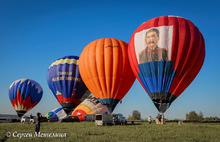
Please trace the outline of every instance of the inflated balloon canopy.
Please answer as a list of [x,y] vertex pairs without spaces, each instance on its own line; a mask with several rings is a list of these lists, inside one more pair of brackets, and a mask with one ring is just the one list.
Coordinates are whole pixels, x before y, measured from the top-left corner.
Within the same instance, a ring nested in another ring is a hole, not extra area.
[[20,79],[15,81],[10,85],[9,90],[9,98],[11,102],[12,105],[16,111],[19,117],[22,117],[25,113],[31,109],[36,105],[38,104],[42,97],[43,93],[43,91],[41,87],[36,81],[28,79]]
[[145,22],[136,29],[131,38],[129,43],[129,47],[128,51],[130,63],[133,71],[138,80],[148,94],[159,111],[163,113],[168,109],[171,104],[187,87],[193,80],[196,76],[200,70],[203,64],[205,55],[205,45],[203,37],[201,33],[197,27],[190,21],[186,19],[180,17],[174,16],[161,16],[150,20]]
[[96,98],[98,98],[100,102],[108,107],[110,112],[112,112],[117,104],[126,94],[131,87],[134,82],[135,77],[132,71],[129,63],[127,50],[129,45],[123,41],[113,38],[101,38],[103,39],[98,39],[90,43],[84,47],[83,51],[80,56],[79,63],[79,68],[81,76],[83,80],[88,88]]
[[48,79],[47,77],[48,85],[49,87],[58,101],[62,106],[66,113],[69,113],[85,99],[90,93],[81,78],[79,71],[78,65],[78,61],[79,57],[75,56],[65,56],[65,57],[58,59],[52,63],[49,67],[48,72]]

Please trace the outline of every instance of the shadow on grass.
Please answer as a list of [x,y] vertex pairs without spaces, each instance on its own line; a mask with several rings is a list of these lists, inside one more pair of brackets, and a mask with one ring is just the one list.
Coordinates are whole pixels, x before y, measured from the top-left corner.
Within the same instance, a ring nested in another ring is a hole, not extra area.
[[[131,127],[132,125],[143,125],[142,123],[128,123],[125,125],[124,126],[130,125]],[[123,126],[123,125],[122,125]]]
[[2,137],[4,138],[0,138],[0,142],[6,142],[8,138],[7,136]]
[[87,135],[94,136],[105,135],[105,133],[103,132],[100,133],[88,132]]

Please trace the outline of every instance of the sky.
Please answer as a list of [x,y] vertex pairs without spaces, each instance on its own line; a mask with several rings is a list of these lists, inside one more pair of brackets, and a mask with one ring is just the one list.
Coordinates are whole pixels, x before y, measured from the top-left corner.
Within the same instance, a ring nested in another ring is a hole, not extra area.
[[[172,104],[165,114],[168,119],[184,119],[186,113],[194,110],[198,112],[202,112],[205,116],[216,116],[220,117],[219,103],[220,99],[220,71],[219,56],[220,52],[219,43],[220,24],[219,9],[220,2],[210,0],[196,1],[188,0],[180,1],[176,0],[146,1],[135,0],[131,1],[119,0],[91,0],[73,0],[75,1],[59,0],[0,0],[0,60],[1,64],[0,73],[0,114],[16,114],[10,102],[8,95],[8,88],[13,81],[22,78],[30,78],[40,83],[44,92],[42,99],[38,105],[26,114],[34,114],[39,111],[44,114],[53,109],[60,106],[47,85],[47,70],[49,65],[57,59],[67,55],[73,55],[80,56],[84,46],[96,39],[106,37],[113,37],[128,42],[132,34],[137,27],[144,22],[158,16],[171,15],[181,16],[190,20],[199,28],[205,39],[206,53],[204,64],[201,70],[195,79],[190,85]],[[123,114],[127,116],[131,114],[133,110],[137,110],[141,112],[142,118],[145,118],[150,115],[155,117],[158,112],[151,100],[138,81],[135,81],[132,87],[123,99],[122,103],[118,104],[114,112]]]

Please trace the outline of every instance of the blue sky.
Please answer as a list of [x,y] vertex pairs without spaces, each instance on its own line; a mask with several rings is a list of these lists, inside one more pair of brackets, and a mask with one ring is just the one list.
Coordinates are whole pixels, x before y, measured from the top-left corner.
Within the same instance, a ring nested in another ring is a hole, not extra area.
[[[175,15],[184,17],[191,20],[200,30],[205,38],[206,48],[206,55],[204,64],[199,74],[193,82],[171,106],[166,113],[167,118],[185,118],[186,113],[193,110],[198,111],[202,111],[205,116],[220,116],[219,104],[220,98],[220,80],[220,69],[219,58],[220,50],[219,45],[220,35],[219,37],[220,30],[219,3],[218,1],[178,1],[174,0],[160,1],[140,1],[136,0],[132,1],[119,0],[115,1],[105,0],[101,1],[85,1],[81,0],[77,1],[39,0],[0,0],[0,59],[1,63],[0,76],[0,113],[4,113],[15,114],[8,97],[8,88],[13,81],[20,78],[29,78],[35,80],[40,83],[44,91],[43,97],[40,103],[28,113],[35,113],[38,111],[45,113],[54,108],[59,106],[55,98],[49,90],[46,79],[48,66],[56,59],[67,55],[77,55],[79,56],[84,46],[95,39],[105,37],[114,37],[128,42],[133,31],[143,22],[155,17],[165,15]],[[157,110],[139,83],[136,80],[132,87],[123,100],[123,102],[116,107],[115,112],[121,112],[127,116],[134,110],[139,110],[144,118],[149,115],[154,116],[157,114]]]

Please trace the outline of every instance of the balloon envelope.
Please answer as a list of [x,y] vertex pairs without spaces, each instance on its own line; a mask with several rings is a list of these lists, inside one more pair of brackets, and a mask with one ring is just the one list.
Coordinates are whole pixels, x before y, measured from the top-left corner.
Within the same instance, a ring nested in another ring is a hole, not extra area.
[[46,116],[48,119],[48,120],[52,122],[57,121],[64,119],[67,115],[65,111],[64,111],[62,107],[60,107],[55,109],[54,109],[47,113]]
[[157,108],[162,113],[166,111],[171,104],[186,88],[193,80],[196,76],[201,68],[203,64],[205,55],[205,46],[203,37],[198,28],[190,21],[180,17],[170,16],[162,16],[150,20],[145,22],[136,29],[131,38],[129,44],[129,60],[133,71],[138,80],[149,95]]
[[21,79],[14,81],[11,85],[9,89],[9,98],[11,102],[12,105],[16,111],[19,117],[23,116],[26,112],[33,108],[34,106],[38,104],[42,97],[43,93],[43,91],[41,87],[36,81],[28,79]]
[[85,85],[82,80],[79,72],[78,65],[78,58],[80,57],[74,56],[67,56],[57,60],[51,64],[48,70],[48,83],[49,87],[58,101],[62,106],[64,110],[68,113],[74,108],[82,102],[90,93]]
[[92,95],[91,95],[87,97],[81,104],[76,107],[72,113],[72,116],[78,116],[78,117],[80,121],[84,121],[85,120],[85,116],[91,114],[109,114],[110,112],[108,110],[107,106],[100,103],[98,99]]
[[88,88],[101,103],[108,106],[110,112],[112,112],[117,104],[125,95],[128,91],[132,85],[135,79],[135,77],[132,71],[128,60],[128,56],[127,51],[128,47],[127,43],[117,39],[113,38],[103,38],[94,41],[90,43],[84,48],[79,60],[79,67],[82,78]]

